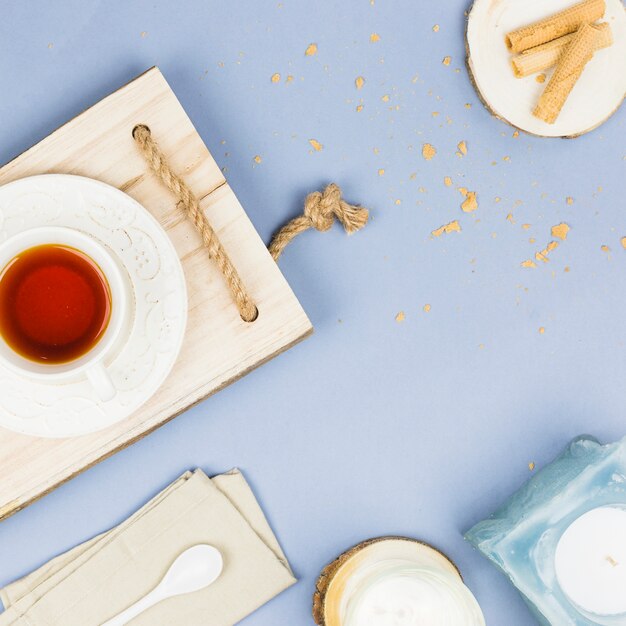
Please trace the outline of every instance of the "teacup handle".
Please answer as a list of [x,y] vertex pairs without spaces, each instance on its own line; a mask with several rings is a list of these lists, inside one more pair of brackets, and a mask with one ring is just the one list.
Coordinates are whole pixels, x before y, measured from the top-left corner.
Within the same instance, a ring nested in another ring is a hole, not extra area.
[[86,373],[87,377],[94,389],[96,393],[103,402],[111,401],[117,393],[116,389],[107,370],[101,362],[98,362],[87,369]]

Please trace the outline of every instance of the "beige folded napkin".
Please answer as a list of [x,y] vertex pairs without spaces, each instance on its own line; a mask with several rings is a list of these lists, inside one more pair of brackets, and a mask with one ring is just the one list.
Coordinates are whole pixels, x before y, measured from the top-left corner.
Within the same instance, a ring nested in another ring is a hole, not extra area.
[[219,549],[224,559],[224,569],[219,579],[209,587],[194,593],[165,600],[134,619],[133,626],[183,625],[188,626],[231,626],[295,582],[291,569],[263,513],[243,475],[237,470],[210,479],[200,470],[186,473],[120,525],[57,557],[25,577],[0,590],[0,597],[6,609],[0,616],[0,626],[98,626],[132,604],[156,586],[179,554],[195,544],[210,544]]

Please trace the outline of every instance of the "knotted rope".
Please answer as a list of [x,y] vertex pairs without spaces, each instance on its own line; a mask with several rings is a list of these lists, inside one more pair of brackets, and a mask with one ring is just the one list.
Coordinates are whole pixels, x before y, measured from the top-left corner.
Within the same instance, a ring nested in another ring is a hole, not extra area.
[[277,261],[288,244],[298,235],[311,228],[324,232],[331,228],[336,218],[342,223],[347,233],[351,234],[361,229],[368,221],[369,213],[367,209],[347,203],[341,198],[341,191],[337,184],[331,183],[321,192],[314,192],[305,197],[304,214],[293,219],[275,234],[269,248],[270,255]]
[[[247,322],[253,322],[258,317],[258,310],[232,262],[201,208],[197,199],[184,180],[171,169],[163,153],[152,136],[149,128],[144,125],[138,125],[132,130],[133,137],[150,168],[162,182],[178,199],[178,205],[184,210],[199,232],[211,258],[215,260],[229,287],[243,320]],[[277,261],[287,245],[299,234],[311,228],[324,232],[331,228],[336,217],[341,223],[348,234],[358,231],[367,223],[369,214],[367,209],[349,204],[342,199],[340,188],[333,183],[325,188],[323,192],[313,192],[306,197],[303,215],[293,219],[276,233],[269,247],[270,255]]]

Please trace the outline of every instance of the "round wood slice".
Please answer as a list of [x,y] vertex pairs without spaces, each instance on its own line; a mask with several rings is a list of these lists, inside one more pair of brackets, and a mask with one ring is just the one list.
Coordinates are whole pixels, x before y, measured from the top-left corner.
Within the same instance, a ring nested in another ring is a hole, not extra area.
[[598,51],[587,65],[568,98],[556,122],[550,125],[533,116],[532,112],[554,69],[544,70],[545,82],[539,83],[536,74],[521,78],[515,77],[511,65],[512,56],[505,43],[505,35],[511,31],[550,16],[574,4],[578,0],[475,0],[468,16],[466,35],[467,66],[472,83],[486,108],[496,117],[525,132],[543,137],[576,137],[594,129],[604,122],[619,108],[626,94],[626,13],[622,0],[606,0],[606,12],[601,21],[608,22],[612,30],[614,41],[612,46]]
[[348,582],[358,571],[374,563],[391,559],[400,559],[414,561],[418,564],[439,568],[463,579],[455,564],[444,554],[424,542],[404,537],[387,536],[367,540],[349,549],[324,568],[317,581],[313,599],[313,619],[318,626],[341,626],[341,601]]

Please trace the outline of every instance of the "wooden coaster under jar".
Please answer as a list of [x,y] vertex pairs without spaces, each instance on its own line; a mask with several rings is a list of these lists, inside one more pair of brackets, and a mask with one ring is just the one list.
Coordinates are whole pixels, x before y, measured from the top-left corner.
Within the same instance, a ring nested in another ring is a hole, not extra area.
[[313,616],[317,626],[376,626],[393,617],[404,626],[437,626],[452,623],[462,626],[484,626],[485,622],[478,603],[464,583],[456,565],[442,553],[429,545],[415,539],[388,536],[367,540],[346,551],[324,568],[317,582],[313,600]]

